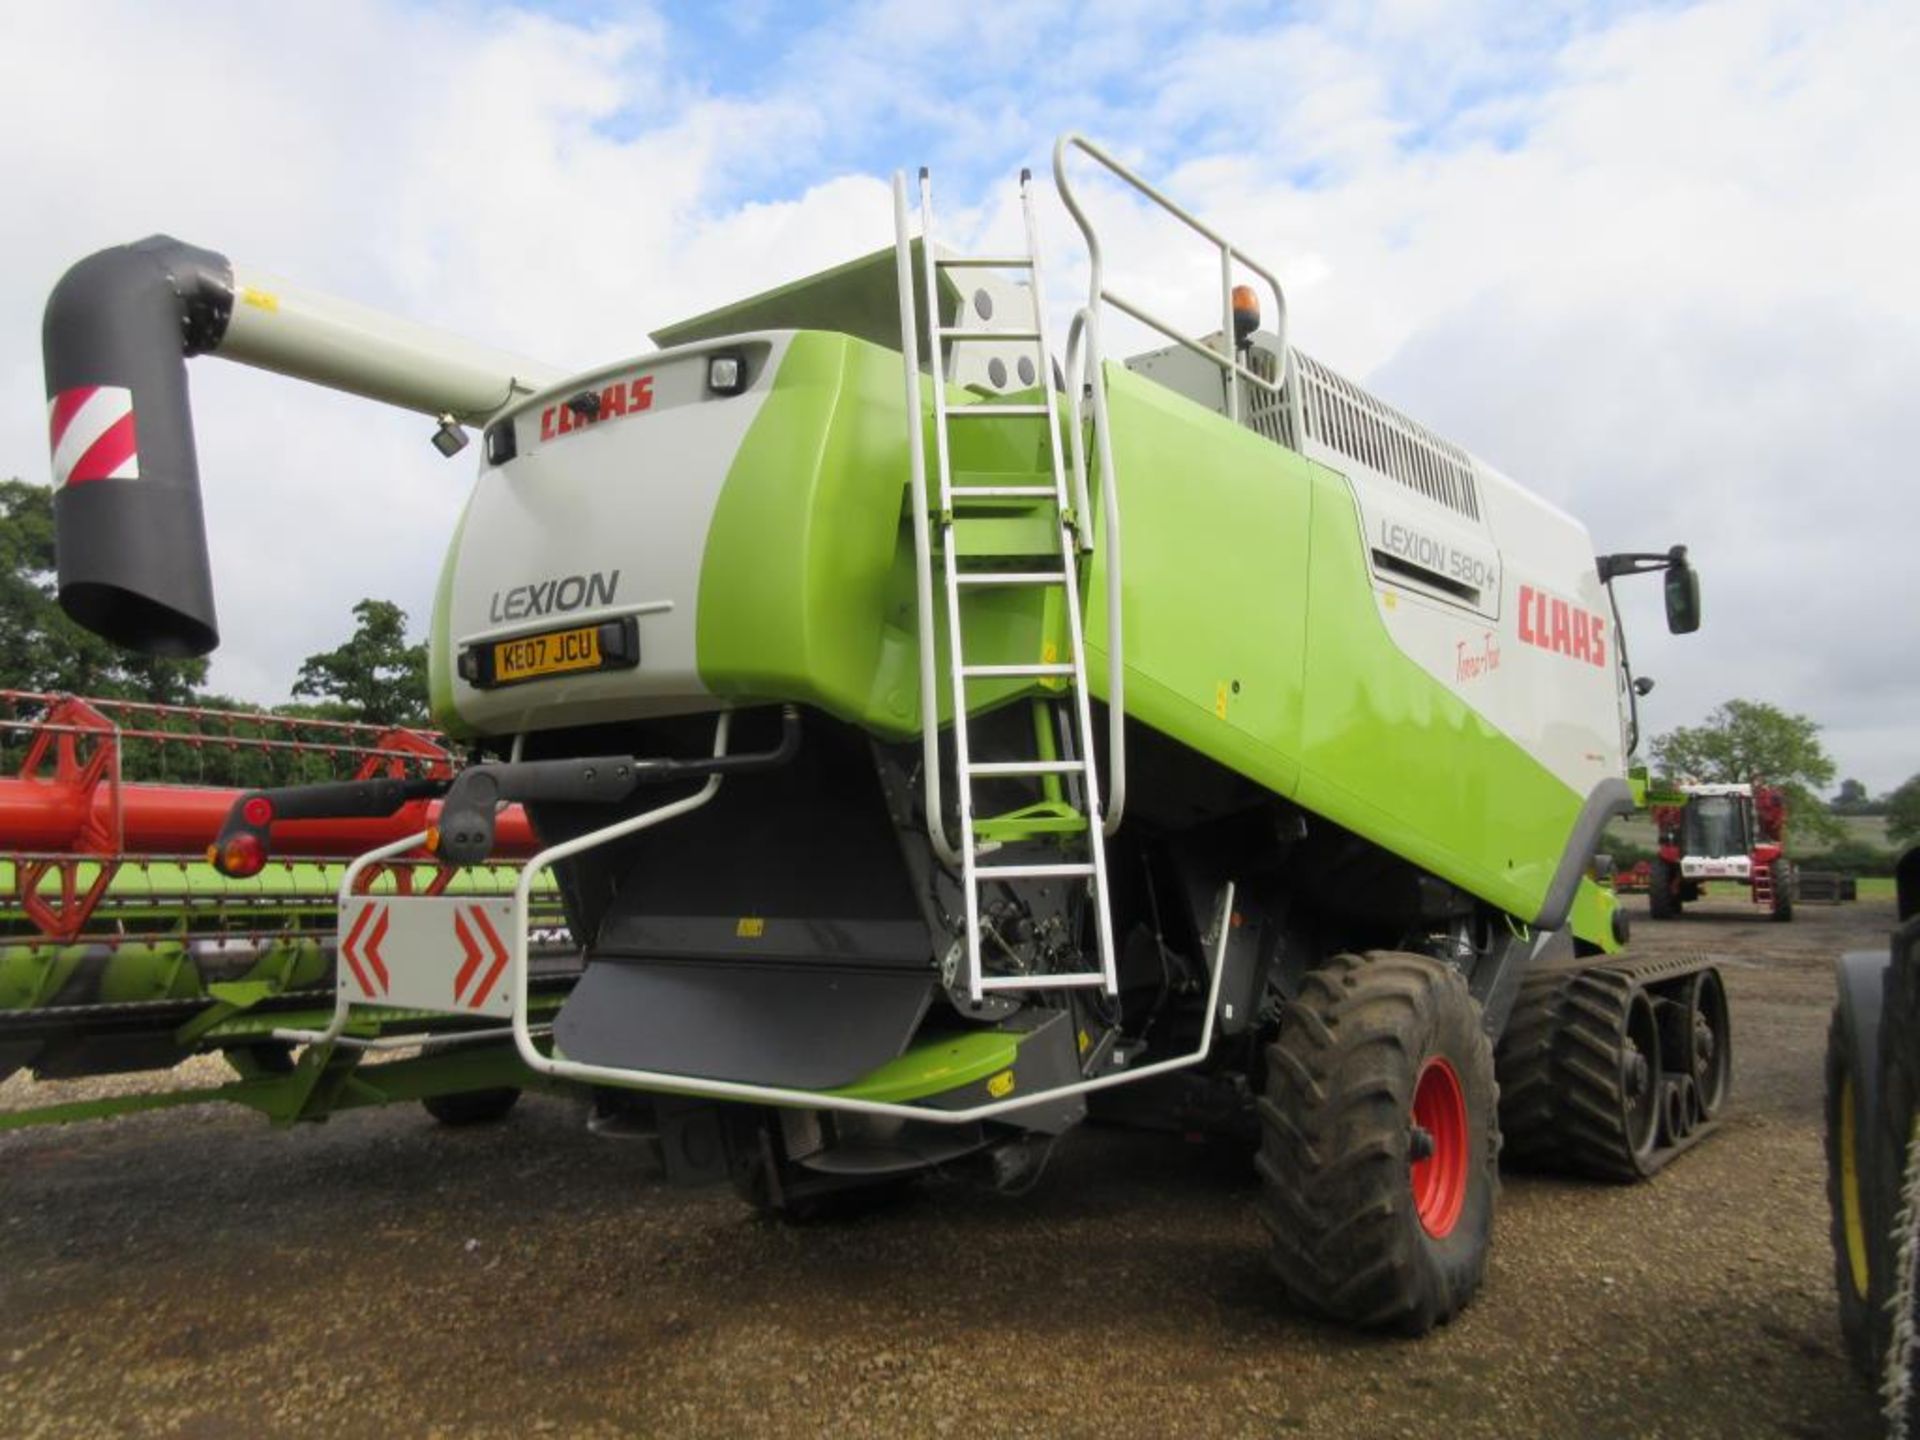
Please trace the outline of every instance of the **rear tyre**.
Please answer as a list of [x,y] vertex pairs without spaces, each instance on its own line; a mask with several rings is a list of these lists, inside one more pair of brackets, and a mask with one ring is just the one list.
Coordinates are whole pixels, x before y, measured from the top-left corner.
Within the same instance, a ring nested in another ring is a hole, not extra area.
[[1287,1299],[1302,1311],[1359,1326],[1417,1335],[1451,1319],[1478,1289],[1487,1263],[1498,1188],[1499,1127],[1492,1049],[1463,977],[1446,965],[1418,954],[1341,955],[1303,978],[1298,995],[1283,1011],[1278,1039],[1268,1049],[1268,1083],[1259,1108],[1263,1133],[1256,1163],[1263,1185],[1260,1214],[1271,1235],[1273,1264]]
[[1920,1435],[1920,1335],[1920,1130],[1916,1130],[1909,1147],[1892,1250],[1895,1268],[1890,1299],[1891,1319],[1889,1342],[1881,1380],[1890,1440],[1913,1440]]
[[1883,1235],[1874,1223],[1864,1147],[1873,1143],[1870,1118],[1859,1114],[1859,1061],[1838,1005],[1830,1021],[1825,1064],[1825,1150],[1831,1238],[1840,1325],[1851,1361],[1863,1378],[1873,1378],[1886,1351],[1888,1321],[1885,1303],[1888,1261]]
[[1649,909],[1651,918],[1658,920],[1678,919],[1682,910],[1679,889],[1679,878],[1673,865],[1664,859],[1657,858],[1651,862],[1649,888]]
[[1911,919],[1896,932],[1893,961],[1889,969],[1880,1040],[1880,1093],[1882,1113],[1878,1139],[1886,1209],[1881,1212],[1893,1231],[1887,1238],[1891,1319],[1881,1378],[1890,1436],[1920,1437],[1920,1288],[1920,933]]
[[1790,863],[1783,857],[1776,860],[1771,867],[1771,918],[1778,923],[1790,922],[1793,917],[1793,870]]
[[512,1086],[423,1097],[421,1104],[428,1114],[441,1124],[452,1127],[460,1127],[493,1123],[502,1119],[514,1108],[522,1092]]

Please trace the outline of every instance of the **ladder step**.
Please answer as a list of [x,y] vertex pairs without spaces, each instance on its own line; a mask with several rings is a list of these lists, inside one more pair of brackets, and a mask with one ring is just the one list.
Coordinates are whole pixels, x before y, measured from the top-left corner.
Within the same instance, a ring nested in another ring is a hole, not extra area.
[[995,880],[1029,878],[1088,878],[1095,875],[1095,866],[1089,862],[1074,863],[976,865],[974,871],[976,879]]
[[961,671],[963,678],[1023,677],[1034,678],[1057,676],[1070,676],[1075,673],[1074,666],[1067,662],[1050,663],[1011,664],[962,664]]
[[997,777],[1080,773],[1086,769],[1085,762],[1080,760],[1031,760],[1027,761],[994,761],[970,762],[966,767],[967,773],[974,776]]
[[1050,405],[1035,403],[968,403],[943,407],[947,419],[1010,417],[1020,416],[1035,417],[1053,416],[1054,412]]
[[955,502],[1017,499],[1030,500],[1059,500],[1059,495],[1052,485],[979,485],[951,488],[950,495]]
[[1050,988],[1083,988],[1107,985],[1106,977],[1098,971],[1055,975],[982,976],[978,987],[984,992],[1003,990],[1030,990]]
[[949,340],[989,340],[1038,342],[1042,337],[1037,329],[1001,329],[979,330],[957,327],[936,327],[935,333],[939,338]]
[[935,256],[935,267],[956,269],[965,268],[1012,268],[1031,269],[1033,262],[1029,256],[995,256],[941,257]]
[[1036,572],[1018,571],[958,572],[954,577],[956,584],[967,586],[1039,586],[1064,584],[1066,578],[1063,572],[1053,571]]

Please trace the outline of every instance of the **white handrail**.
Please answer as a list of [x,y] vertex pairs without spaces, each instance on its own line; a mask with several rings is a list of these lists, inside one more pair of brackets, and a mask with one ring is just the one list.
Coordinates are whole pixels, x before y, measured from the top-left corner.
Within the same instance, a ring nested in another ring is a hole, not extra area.
[[[1090,308],[1106,302],[1219,366],[1227,376],[1229,418],[1240,421],[1240,384],[1243,380],[1268,393],[1280,393],[1286,376],[1286,302],[1278,277],[1246,252],[1230,242],[1084,136],[1071,131],[1057,139],[1054,151],[1054,170],[1057,190],[1085,237],[1090,259]],[[1218,249],[1221,263],[1222,336],[1229,352],[1224,354],[1201,343],[1144,308],[1108,289],[1103,280],[1103,255],[1093,225],[1076,198],[1067,175],[1066,159],[1070,148],[1081,151]],[[1280,382],[1269,381],[1238,361],[1232,350],[1233,320],[1232,293],[1235,261],[1267,282],[1275,300],[1274,328],[1278,343]]]
[[[918,356],[918,332],[911,261],[907,195],[904,171],[895,171],[893,182],[896,237],[896,274],[900,309],[917,593],[923,599],[916,607],[919,632],[919,682],[927,829],[932,846],[947,865],[962,865],[962,854],[951,845],[945,832],[939,742],[939,719],[933,607],[924,600],[933,594]],[[938,343],[931,330],[938,322],[937,313],[930,320],[930,345]],[[930,243],[923,234],[923,248]]]
[[1209,1055],[1215,1028],[1226,948],[1231,937],[1235,883],[1223,885],[1210,937],[1213,943],[1205,1018],[1194,1050],[1146,1065],[959,1109],[942,1109],[920,1104],[871,1100],[800,1089],[570,1061],[546,1055],[534,1044],[526,1013],[526,970],[527,928],[522,908],[531,879],[553,861],[686,812],[708,800],[722,778],[714,775],[698,794],[553,847],[530,859],[516,897],[512,974],[513,1022],[516,1044],[522,1062],[537,1073],[588,1083],[667,1091],[674,1094],[955,1125],[980,1122],[1028,1108],[1140,1081],[1196,1065]]
[[1095,447],[1101,475],[1102,516],[1107,552],[1107,627],[1109,747],[1107,801],[1103,824],[1106,836],[1116,833],[1124,813],[1127,774],[1126,757],[1121,511],[1112,452],[1104,383],[1086,384],[1086,373],[1101,376],[1097,309],[1091,306],[1078,309],[1070,323],[1065,371],[1070,403],[1070,435],[1076,503],[1086,520],[1088,546],[1092,543],[1092,521],[1086,483],[1086,464],[1082,437],[1081,396],[1090,395]]
[[[1235,884],[1222,885],[1207,940],[1211,946],[1206,1009],[1200,1034],[1193,1050],[1145,1065],[959,1109],[943,1109],[921,1104],[870,1100],[815,1091],[571,1061],[543,1052],[535,1043],[536,1033],[547,1034],[550,1025],[533,1026],[529,1010],[531,892],[536,878],[561,860],[689,813],[713,799],[725,777],[713,773],[695,793],[546,848],[527,861],[513,892],[508,985],[511,1031],[520,1060],[533,1072],[566,1080],[659,1090],[677,1094],[958,1125],[993,1119],[1026,1108],[1140,1081],[1201,1063],[1210,1053],[1217,1018],[1226,949],[1231,940]],[[340,1038],[351,1004],[343,982],[337,989],[335,1016],[326,1031],[273,1030],[273,1038],[306,1043],[325,1043]],[[397,1048],[401,1045],[494,1037],[498,1028],[471,1033],[407,1037],[363,1042],[355,1048]],[[362,856],[349,871],[356,876],[366,865],[422,843],[424,832]],[[726,755],[731,713],[722,711],[717,721],[712,755]],[[343,881],[342,899],[352,894]]]

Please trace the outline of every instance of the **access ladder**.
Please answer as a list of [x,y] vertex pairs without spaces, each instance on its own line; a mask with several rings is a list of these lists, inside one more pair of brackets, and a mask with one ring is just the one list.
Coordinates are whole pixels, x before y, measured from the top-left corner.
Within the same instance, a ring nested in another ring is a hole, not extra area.
[[[919,528],[918,604],[930,615],[936,602],[927,554],[938,552],[947,629],[960,844],[956,849],[966,910],[965,975],[973,1002],[995,991],[1096,987],[1117,993],[1101,792],[1095,765],[1080,590],[1080,555],[1092,545],[1091,516],[1073,507],[1059,413],[1047,383],[1051,359],[1029,172],[1021,171],[1020,190],[1027,249],[1024,255],[970,258],[937,255],[933,239],[931,182],[925,168],[919,172],[922,265],[937,491],[925,498],[919,431],[918,327],[912,298],[903,177],[895,177],[904,355],[909,374],[910,436]],[[1064,973],[986,974],[982,961],[983,890],[1013,882],[1049,880],[1084,882],[1094,914],[1098,969]],[[1059,597],[1066,622],[1067,655],[1020,661],[969,654],[963,622],[965,598],[982,587],[1013,587]],[[1066,720],[1044,733],[1072,735],[1071,755],[976,757],[970,733],[969,686],[1012,678],[1038,682],[1052,693],[1038,702]],[[967,399],[948,391],[946,347],[981,341],[1017,342],[1034,346],[1041,399],[1025,401]],[[981,329],[941,323],[940,278],[962,268],[1025,272],[1032,319],[1026,327]],[[954,427],[997,420],[1043,431],[1048,470],[1028,483],[998,483],[1011,477],[954,471]],[[1015,776],[1048,780],[1047,801],[1002,815],[980,816],[975,784]],[[1027,568],[1005,568],[1020,548],[995,542],[1009,511],[1047,516],[1054,544],[1043,560],[1027,559]],[[940,811],[937,743],[929,740],[928,823],[937,849],[952,851]],[[1056,859],[993,863],[983,859],[1007,843],[1052,840],[1064,852]],[[931,737],[939,724],[939,707],[928,664],[923,663],[922,717]]]

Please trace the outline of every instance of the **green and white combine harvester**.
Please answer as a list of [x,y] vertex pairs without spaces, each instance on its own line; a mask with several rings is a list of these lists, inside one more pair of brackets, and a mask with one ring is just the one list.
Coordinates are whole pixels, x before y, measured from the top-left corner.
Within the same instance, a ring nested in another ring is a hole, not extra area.
[[[792,1215],[963,1160],[1006,1187],[1029,1181],[1059,1136],[1092,1113],[1254,1144],[1281,1288],[1300,1307],[1357,1324],[1421,1332],[1455,1314],[1484,1274],[1501,1152],[1597,1175],[1638,1178],[1705,1132],[1727,1093],[1725,992],[1706,966],[1627,959],[1623,918],[1586,872],[1607,820],[1634,807],[1632,681],[1609,585],[1620,574],[1664,570],[1670,627],[1696,627],[1699,588],[1682,549],[1596,558],[1581,524],[1291,346],[1274,275],[1079,136],[1054,150],[1057,190],[1086,242],[1091,290],[1061,334],[1043,291],[1030,180],[1020,179],[1027,243],[1015,253],[965,258],[935,244],[929,181],[895,178],[895,248],[655,332],[659,349],[570,375],[309,293],[164,237],[88,258],[62,280],[46,315],[62,604],[101,635],[153,654],[203,653],[218,643],[182,360],[213,353],[424,412],[447,454],[480,429],[481,471],[441,572],[430,637],[433,714],[477,758],[446,782],[436,825],[361,857],[370,865],[424,844],[447,866],[486,857],[499,804],[524,803],[543,847],[499,901],[340,893],[342,949],[380,937],[385,972],[364,984],[344,968],[331,1022],[274,1038],[322,1047],[381,1006],[407,1006],[510,1037],[528,1074],[589,1084],[656,1125],[671,1178],[730,1179],[758,1205]],[[1218,333],[1188,336],[1117,292],[1070,167],[1169,215],[1219,262]],[[229,874],[265,862],[278,822],[400,805],[400,792],[371,782],[255,793],[234,806],[217,851]],[[529,1007],[528,896],[552,872],[585,966],[547,1034]],[[1109,361],[1102,334],[1117,313],[1166,336],[1166,349]]]

